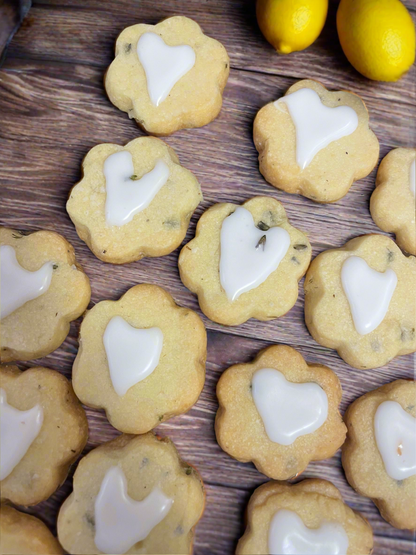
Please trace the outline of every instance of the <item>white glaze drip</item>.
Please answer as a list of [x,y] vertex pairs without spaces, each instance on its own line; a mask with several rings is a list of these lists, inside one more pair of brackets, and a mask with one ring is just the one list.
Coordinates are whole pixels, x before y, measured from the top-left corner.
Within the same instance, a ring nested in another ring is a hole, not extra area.
[[416,185],[416,160],[413,160],[413,161],[410,167],[410,174],[409,179],[410,183],[409,184],[410,190],[414,198],[416,198],[416,189],[415,191]]

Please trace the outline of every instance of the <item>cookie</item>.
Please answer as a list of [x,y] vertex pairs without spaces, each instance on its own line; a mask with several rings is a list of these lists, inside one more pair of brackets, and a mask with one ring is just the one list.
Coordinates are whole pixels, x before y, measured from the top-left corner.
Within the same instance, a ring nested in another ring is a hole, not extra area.
[[1,426],[0,449],[0,476],[1,498],[20,505],[34,505],[50,497],[66,478],[71,464],[75,462],[85,446],[88,438],[88,425],[86,415],[74,393],[70,383],[60,372],[40,367],[34,367],[22,372],[15,366],[0,365],[0,412]]
[[307,327],[315,340],[322,345],[336,350],[348,365],[361,369],[375,368],[385,365],[396,356],[416,352],[416,257],[405,257],[395,243],[389,237],[374,234],[361,236],[347,242],[343,247],[322,252],[313,260],[305,278],[305,319]]
[[138,260],[146,256],[162,256],[168,254],[178,247],[184,239],[192,214],[203,198],[199,183],[193,174],[181,166],[175,152],[161,140],[151,137],[141,137],[130,142],[124,147],[114,144],[101,144],[94,147],[86,156],[83,163],[83,178],[71,191],[67,205],[67,210],[79,236],[99,259],[105,262],[120,264]]
[[376,186],[370,201],[370,209],[372,217],[377,226],[384,231],[395,233],[398,245],[404,250],[416,256],[415,190],[416,172],[416,149],[398,148],[389,152],[380,164],[377,175]]
[[378,508],[383,518],[396,528],[416,530],[416,381],[396,380],[364,395],[350,405],[345,415],[348,432],[347,440],[342,449],[342,463],[349,483],[361,495],[371,498]]
[[244,462],[252,461],[260,472],[277,480],[285,480],[296,476],[305,470],[310,461],[321,460],[332,457],[345,440],[346,429],[338,409],[342,397],[341,385],[335,373],[323,365],[308,365],[300,354],[293,348],[282,345],[275,345],[261,351],[252,363],[234,365],[223,373],[217,385],[219,408],[216,416],[215,427],[217,440],[222,449],[238,460]]
[[36,359],[47,355],[57,349],[65,339],[70,329],[70,323],[81,315],[88,305],[91,295],[89,280],[76,260],[73,247],[58,233],[47,231],[39,231],[26,235],[8,228],[0,227],[0,240],[1,328],[0,341],[2,362]]
[[283,97],[266,105],[260,110],[255,118],[253,132],[255,145],[259,153],[260,172],[271,185],[286,192],[299,194],[321,203],[335,202],[347,194],[353,182],[368,175],[377,164],[379,153],[379,142],[369,127],[369,117],[365,104],[358,95],[345,91],[330,92],[321,84],[312,80],[302,80],[291,86]]
[[216,118],[220,111],[222,103],[222,96],[229,74],[229,58],[224,46],[217,41],[204,35],[198,24],[187,17],[176,16],[165,19],[156,25],[139,24],[128,27],[121,32],[116,43],[116,57],[108,69],[105,79],[105,87],[110,101],[121,110],[128,113],[144,130],[153,135],[168,135],[180,129],[204,126]]
[[199,316],[191,310],[177,306],[171,296],[159,286],[142,284],[132,288],[117,301],[102,301],[87,312],[80,329],[80,346],[73,368],[73,386],[78,397],[85,405],[95,408],[104,408],[111,425],[123,432],[139,434],[147,432],[162,422],[188,411],[196,402],[203,388],[205,377],[206,345],[207,341],[205,328]]
[[255,197],[240,206],[229,203],[216,204],[207,210],[201,217],[197,225],[195,238],[182,249],[179,259],[180,276],[185,286],[197,295],[201,309],[208,318],[221,324],[233,326],[241,324],[252,317],[261,320],[270,320],[282,316],[292,308],[298,298],[298,283],[308,268],[311,256],[311,247],[305,234],[290,225],[282,204],[272,197]]
[[122,553],[137,554],[190,554],[196,525],[203,513],[205,500],[203,482],[196,470],[181,460],[174,445],[168,438],[158,439],[151,433],[140,436],[123,435],[95,449],[80,461],[74,476],[73,492],[61,507],[58,518],[58,537],[65,550],[74,554]]
[[336,553],[340,555],[370,555],[373,547],[373,535],[371,527],[366,519],[345,504],[338,489],[330,482],[319,479],[309,479],[293,485],[270,481],[257,488],[251,498],[247,510],[247,529],[237,545],[236,555],[281,554],[303,555],[307,553]]

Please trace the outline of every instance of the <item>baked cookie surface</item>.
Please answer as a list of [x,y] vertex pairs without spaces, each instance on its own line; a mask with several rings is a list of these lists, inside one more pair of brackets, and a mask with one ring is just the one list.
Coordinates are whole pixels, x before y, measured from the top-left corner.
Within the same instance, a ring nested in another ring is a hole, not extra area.
[[259,154],[260,172],[271,185],[290,193],[297,193],[321,203],[335,202],[347,194],[353,182],[368,175],[377,163],[379,154],[379,142],[369,127],[369,117],[365,104],[358,95],[345,91],[337,91],[331,92],[318,82],[311,80],[302,80],[291,86],[283,97],[264,106],[256,116],[253,130],[254,142]]

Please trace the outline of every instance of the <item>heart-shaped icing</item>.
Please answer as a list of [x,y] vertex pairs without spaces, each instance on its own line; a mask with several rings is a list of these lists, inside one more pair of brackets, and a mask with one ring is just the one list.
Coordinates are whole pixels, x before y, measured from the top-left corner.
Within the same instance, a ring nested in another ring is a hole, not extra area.
[[273,227],[266,231],[259,230],[254,223],[253,217],[249,211],[243,207],[239,207],[223,221],[220,238],[220,282],[229,300],[234,301],[242,294],[258,286],[266,280],[270,274],[276,270],[284,257],[290,245],[290,237],[287,231],[279,227]]
[[134,544],[145,539],[155,526],[161,522],[169,512],[173,503],[173,499],[169,498],[161,491],[159,487],[155,487],[146,498],[141,501],[134,500],[127,495],[127,481],[123,471],[120,467],[114,466],[108,470],[101,485],[99,493],[95,501],[95,527],[96,531],[94,540],[97,548],[102,552],[108,554],[122,554],[127,552]]
[[168,46],[159,35],[151,32],[147,32],[142,34],[137,44],[137,53],[146,75],[148,92],[152,103],[157,106],[166,99],[169,94],[176,83],[194,66],[196,59],[195,51],[188,45]]
[[409,176],[410,182],[410,189],[412,194],[415,199],[416,197],[416,160],[413,160],[413,161],[410,167],[410,178]]
[[284,103],[287,107],[292,120],[295,126],[296,136],[296,160],[299,167],[303,170],[310,164],[316,154],[331,143],[353,133],[358,128],[358,115],[350,106],[340,106],[332,108],[324,105],[319,96],[314,90],[307,88],[302,88],[277,100],[274,104],[280,110],[279,104]]
[[169,168],[163,160],[159,159],[152,170],[139,179],[135,180],[131,179],[134,174],[134,169],[131,152],[124,150],[111,155],[104,161],[104,173],[106,181],[106,195],[105,214],[107,224],[111,226],[122,226],[131,221],[135,215],[149,206],[159,191],[166,184],[170,173]]
[[264,368],[255,372],[252,379],[252,394],[255,405],[263,421],[267,435],[271,441],[283,445],[291,445],[298,437],[312,433],[322,426],[326,421],[328,413],[328,399],[324,390],[317,383],[297,383],[289,382],[282,373],[277,370],[269,368]]
[[371,268],[364,259],[356,256],[350,256],[344,261],[341,271],[341,279],[343,288],[349,303],[354,324],[357,331],[360,335],[365,335],[376,329],[381,323],[387,314],[388,308],[397,284],[397,276],[393,269],[388,269],[383,273],[377,271]]

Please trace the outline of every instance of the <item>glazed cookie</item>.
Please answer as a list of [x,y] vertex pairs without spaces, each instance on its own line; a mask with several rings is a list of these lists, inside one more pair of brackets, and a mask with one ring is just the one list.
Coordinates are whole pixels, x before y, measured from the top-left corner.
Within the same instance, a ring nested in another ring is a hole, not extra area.
[[1,425],[0,448],[0,478],[1,498],[25,506],[36,504],[50,497],[66,478],[71,464],[75,462],[85,446],[88,438],[88,425],[86,415],[74,393],[70,382],[58,372],[40,367],[35,367],[22,372],[15,366],[1,365],[0,370],[0,415]]
[[340,555],[370,555],[373,547],[373,536],[371,527],[366,519],[345,504],[338,489],[328,481],[317,479],[309,479],[293,485],[270,481],[257,488],[251,498],[247,510],[247,529],[237,545],[236,555],[281,554],[302,555],[306,553],[336,553]]
[[283,205],[272,197],[256,197],[239,206],[229,203],[215,204],[201,216],[197,226],[195,238],[182,249],[179,259],[180,276],[185,286],[197,295],[201,309],[208,318],[223,325],[240,325],[252,317],[260,320],[269,320],[277,318],[288,312],[296,302],[298,294],[298,283],[307,270],[311,256],[311,247],[305,234],[289,224]]
[[194,529],[203,512],[205,498],[202,480],[196,470],[181,460],[174,445],[168,438],[158,439],[151,433],[140,436],[123,435],[95,449],[82,459],[74,475],[74,490],[61,508],[58,518],[58,537],[65,550],[73,554],[125,553],[134,554],[191,554]]
[[94,306],[86,315],[80,329],[80,346],[73,368],[73,386],[78,397],[86,405],[95,408],[104,408],[111,424],[120,431],[138,434],[144,433],[172,417],[188,411],[196,402],[203,388],[205,377],[206,345],[207,341],[205,328],[199,316],[191,310],[177,306],[171,296],[159,286],[143,284],[132,288],[117,301],[103,301]]
[[397,242],[401,248],[416,256],[415,188],[416,170],[415,149],[398,148],[393,150],[384,158],[379,167],[376,182],[376,188],[371,197],[370,210],[374,221],[382,231],[395,232]]
[[353,182],[368,175],[377,164],[379,153],[379,142],[369,127],[369,117],[365,104],[358,95],[344,91],[331,92],[318,82],[311,80],[302,80],[291,86],[283,97],[264,106],[258,113],[254,122],[254,142],[259,154],[260,172],[271,185],[290,193],[297,193],[321,203],[334,202],[346,195]]
[[58,348],[65,339],[69,331],[70,323],[84,312],[90,300],[90,286],[88,278],[76,261],[73,247],[58,233],[47,231],[39,231],[26,235],[14,230],[0,227],[0,266],[1,332],[0,336],[1,352],[1,361],[28,360],[45,356]]
[[305,278],[305,319],[308,329],[315,340],[323,346],[335,349],[348,365],[361,369],[375,368],[385,365],[396,356],[416,352],[416,257],[404,257],[401,251],[391,239],[383,235],[365,235],[351,240],[341,248],[324,251],[313,260]]
[[342,461],[348,481],[358,493],[373,500],[384,519],[397,528],[416,530],[416,381],[396,380],[364,395],[351,404],[345,415],[348,432],[347,440],[342,451]]
[[225,49],[219,42],[203,34],[201,29],[195,21],[183,16],[174,16],[166,19],[156,25],[139,24],[128,27],[119,35],[116,44],[116,57],[108,69],[105,80],[105,87],[110,100],[113,104],[136,120],[139,125],[150,134],[167,135],[183,128],[201,127],[216,118],[220,111],[222,103],[222,94],[229,75],[229,58]]
[[244,462],[252,461],[261,473],[278,480],[285,480],[296,476],[305,470],[310,461],[321,460],[332,457],[345,440],[346,429],[338,409],[342,397],[341,385],[335,373],[323,365],[308,365],[297,351],[288,346],[278,345],[262,350],[252,363],[234,365],[222,374],[217,386],[219,405],[215,423],[217,440],[222,449],[238,460]]

